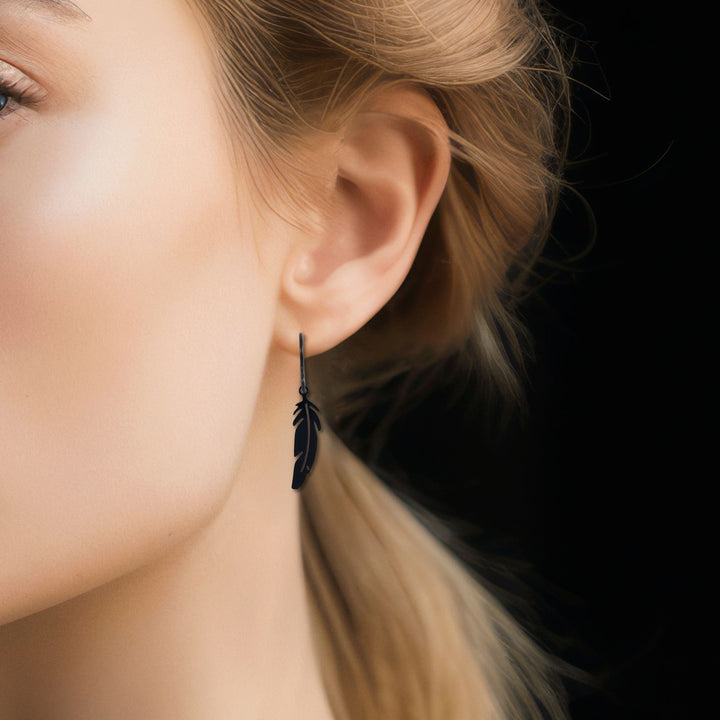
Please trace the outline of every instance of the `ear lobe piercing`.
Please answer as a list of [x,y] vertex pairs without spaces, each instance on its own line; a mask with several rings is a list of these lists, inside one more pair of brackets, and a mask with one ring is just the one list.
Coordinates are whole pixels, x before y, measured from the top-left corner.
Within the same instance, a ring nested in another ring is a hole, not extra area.
[[299,333],[301,384],[299,391],[303,399],[297,403],[294,413],[293,425],[296,426],[294,441],[294,455],[296,459],[292,482],[292,489],[300,489],[311,470],[317,453],[318,436],[321,426],[317,406],[308,399],[309,390],[306,385],[304,359],[303,334]]

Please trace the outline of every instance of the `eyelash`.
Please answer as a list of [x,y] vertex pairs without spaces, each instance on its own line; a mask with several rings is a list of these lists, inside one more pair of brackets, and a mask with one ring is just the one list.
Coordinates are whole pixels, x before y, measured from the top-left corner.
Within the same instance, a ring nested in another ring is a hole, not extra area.
[[[5,97],[10,99],[0,111],[0,121],[5,119],[9,115],[17,111],[18,107],[27,106],[34,103],[30,98],[30,88],[19,89],[22,82],[18,80],[10,82],[4,82],[0,73],[0,97]],[[8,110],[13,105],[19,106]]]

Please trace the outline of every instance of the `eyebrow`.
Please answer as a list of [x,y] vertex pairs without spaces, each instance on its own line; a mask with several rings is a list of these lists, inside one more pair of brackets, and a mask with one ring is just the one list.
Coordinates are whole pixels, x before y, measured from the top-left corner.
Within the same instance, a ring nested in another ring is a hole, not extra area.
[[1,0],[19,6],[24,10],[29,9],[34,12],[40,12],[59,22],[67,22],[90,21],[93,19],[71,0]]

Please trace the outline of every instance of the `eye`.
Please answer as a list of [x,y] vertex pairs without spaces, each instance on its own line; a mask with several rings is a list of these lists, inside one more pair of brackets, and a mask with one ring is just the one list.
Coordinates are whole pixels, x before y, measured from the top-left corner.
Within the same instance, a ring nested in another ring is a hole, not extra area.
[[37,101],[33,96],[34,87],[31,81],[13,68],[0,60],[0,120],[4,119],[8,116],[22,107],[30,105]]
[[8,85],[0,83],[0,120],[14,111],[13,107],[17,104],[22,104],[22,95],[17,93]]

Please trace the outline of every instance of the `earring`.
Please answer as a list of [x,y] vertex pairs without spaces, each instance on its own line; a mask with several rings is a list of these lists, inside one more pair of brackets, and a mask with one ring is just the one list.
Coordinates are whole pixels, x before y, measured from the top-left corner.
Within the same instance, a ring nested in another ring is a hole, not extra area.
[[318,433],[321,427],[317,406],[308,399],[309,390],[306,385],[304,359],[303,334],[299,333],[301,379],[301,385],[299,389],[302,399],[296,406],[294,413],[295,417],[293,423],[296,427],[294,442],[294,455],[296,459],[293,476],[292,489],[300,489],[312,467],[317,453]]

